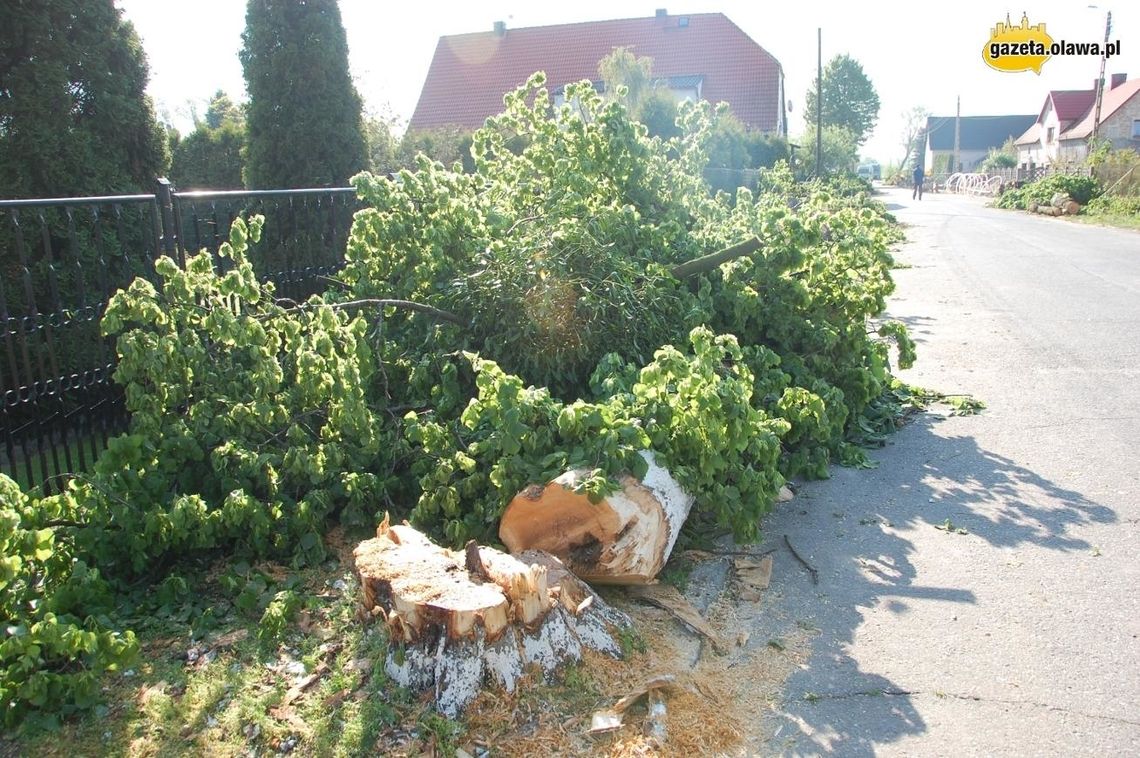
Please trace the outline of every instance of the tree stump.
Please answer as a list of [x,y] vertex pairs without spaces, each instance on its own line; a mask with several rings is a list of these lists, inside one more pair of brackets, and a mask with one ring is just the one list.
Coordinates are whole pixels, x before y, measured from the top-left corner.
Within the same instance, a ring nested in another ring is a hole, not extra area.
[[574,488],[591,473],[585,470],[568,471],[548,484],[529,487],[514,498],[505,511],[500,523],[499,537],[513,554],[532,549],[543,550],[559,558],[573,574],[589,582],[608,584],[642,584],[652,581],[664,567],[694,501],[649,452],[642,452],[650,468],[642,481],[627,475],[620,481],[621,489],[595,504]]
[[490,548],[469,543],[465,552],[454,552],[436,545],[409,525],[390,526],[387,519],[378,528],[377,537],[361,543],[354,551],[356,570],[361,583],[364,609],[387,624],[391,641],[383,666],[395,683],[418,691],[432,686],[437,710],[454,719],[477,695],[486,679],[513,693],[527,665],[536,664],[547,676],[564,662],[580,659],[583,647],[621,657],[621,647],[613,633],[632,624],[624,614],[606,605],[589,587],[572,576],[555,557],[537,551],[517,558]]

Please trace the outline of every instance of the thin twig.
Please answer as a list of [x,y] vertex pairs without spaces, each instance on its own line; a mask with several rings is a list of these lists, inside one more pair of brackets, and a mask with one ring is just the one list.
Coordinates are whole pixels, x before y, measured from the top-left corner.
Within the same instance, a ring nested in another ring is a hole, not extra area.
[[526,222],[537,220],[542,217],[541,214],[536,214],[531,216],[520,218],[508,229],[504,236],[510,236],[515,231],[517,227]]
[[439,320],[450,322],[464,328],[468,327],[468,323],[458,316],[449,312],[438,309],[428,305],[411,301],[398,299],[362,299],[337,303],[306,303],[285,310],[308,310],[319,307],[326,307],[336,310],[343,310],[366,307],[393,307],[416,311],[432,316]]
[[786,534],[783,537],[783,541],[797,561],[810,573],[812,579],[813,585],[818,585],[818,571],[798,553],[791,543]]

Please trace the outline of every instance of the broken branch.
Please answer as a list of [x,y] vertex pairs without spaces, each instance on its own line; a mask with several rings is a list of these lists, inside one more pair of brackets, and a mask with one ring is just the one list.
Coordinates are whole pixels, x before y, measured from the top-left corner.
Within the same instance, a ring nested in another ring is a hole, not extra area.
[[756,236],[746,241],[711,254],[687,261],[674,267],[671,272],[676,279],[683,279],[701,273],[711,271],[723,263],[759,251],[761,247],[761,242]]

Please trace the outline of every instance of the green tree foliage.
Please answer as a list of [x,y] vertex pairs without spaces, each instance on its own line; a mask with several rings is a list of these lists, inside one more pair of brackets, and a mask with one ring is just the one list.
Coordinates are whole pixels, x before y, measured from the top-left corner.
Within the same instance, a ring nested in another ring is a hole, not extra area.
[[1013,138],[1009,137],[1000,149],[991,149],[981,165],[982,170],[986,171],[991,170],[1016,167],[1018,162],[1018,152]]
[[246,185],[256,189],[340,185],[365,166],[367,157],[360,98],[350,77],[346,36],[336,0],[249,0],[240,55],[248,91]]
[[[260,243],[261,219],[235,222],[220,252],[156,262],[157,282],[139,279],[113,297],[100,326],[115,342],[130,424],[88,472],[51,497],[33,498],[0,479],[0,694],[9,722],[31,709],[85,704],[98,693],[97,672],[122,664],[135,647],[106,614],[131,584],[158,580],[196,556],[290,557],[298,564],[324,559],[322,532],[333,522],[371,526],[386,509],[453,545],[494,538],[499,514],[516,492],[573,466],[586,468],[582,489],[593,497],[615,488],[619,474],[644,475],[647,455],[659,457],[697,501],[689,529],[725,528],[752,540],[786,475],[826,476],[829,461],[861,462],[859,443],[895,425],[900,387],[890,372],[895,347],[899,366],[914,359],[904,325],[878,320],[892,287],[888,246],[899,236],[858,182],[797,184],[783,164],[761,174],[760,192],[711,193],[701,174],[720,114],[706,103],[681,105],[678,137],[662,141],[584,82],[567,89],[577,106],[553,109],[539,74],[473,137],[471,174],[422,157],[392,178],[361,174],[353,180],[366,207],[356,215],[340,287],[301,303],[281,300],[253,271],[249,246]],[[264,607],[265,637],[284,627],[299,599],[285,591]],[[707,254],[755,237],[761,244],[733,258],[709,264]]]
[[[853,172],[858,162],[858,145],[852,133],[843,127],[832,125],[825,125],[822,134],[822,172],[825,176]],[[810,146],[801,154],[803,162],[799,168],[799,176],[804,177],[814,176],[816,168],[816,157],[815,152],[816,136],[814,127],[799,138],[799,145]]]
[[457,127],[452,126],[423,130],[407,131],[399,141],[396,152],[396,162],[398,168],[414,169],[417,164],[417,156],[422,154],[433,160],[448,166],[458,162],[463,166],[463,170],[469,173],[474,170],[474,162],[471,152],[473,141],[473,133]]
[[[838,55],[829,62],[823,71],[823,126],[837,125],[845,128],[853,135],[856,145],[862,145],[869,137],[878,117],[880,102],[876,90],[859,63],[848,55]],[[806,96],[806,121],[812,128],[817,122],[819,110],[819,97],[815,89],[809,89]]]
[[[898,170],[905,170],[910,164],[911,157],[916,155],[916,160],[923,160],[922,152],[924,151],[925,141],[922,137],[930,111],[921,106],[915,106],[909,110],[903,113],[904,124],[901,139],[904,155],[902,159],[898,164]],[[888,171],[887,175],[892,175],[893,172]]]
[[204,119],[197,122],[194,130],[178,142],[173,151],[171,178],[178,189],[239,189],[243,188],[242,161],[245,138],[245,122],[241,109],[220,89],[211,100]]
[[706,177],[712,189],[733,192],[740,186],[754,186],[755,169],[770,168],[790,158],[787,140],[779,135],[767,135],[760,131],[746,127],[722,104],[721,111],[711,128],[707,146],[708,162],[705,171]]
[[655,88],[642,98],[637,115],[638,120],[642,122],[647,128],[649,136],[668,140],[677,137],[681,134],[681,129],[676,122],[678,114],[678,105],[675,98],[669,91],[659,88]]
[[607,96],[620,102],[632,113],[637,114],[643,101],[654,89],[652,74],[653,59],[646,56],[636,56],[627,47],[618,47],[598,62],[598,73],[605,85]]
[[148,70],[142,47],[133,27],[110,0],[43,0],[39,2],[5,3],[0,29],[0,186],[5,197],[51,197],[136,191],[150,187],[168,164],[165,136],[154,115],[152,104],[145,94]]
[[390,173],[396,170],[400,167],[397,157],[399,141],[394,134],[394,120],[377,114],[368,114],[363,121],[363,130],[367,147],[367,170],[373,173],[382,175]]
[[[636,56],[627,48],[619,47],[599,62],[598,70],[605,83],[607,98],[620,102],[633,117],[646,126],[649,136],[668,140],[681,136],[682,130],[677,121],[680,109],[676,99],[669,89],[652,78],[653,58]],[[713,189],[730,191],[749,183],[746,170],[770,167],[789,157],[787,142],[778,135],[768,135],[747,127],[725,107],[713,124],[707,147],[708,161],[705,172]]]
[[35,710],[69,713],[98,701],[101,683],[98,675],[128,663],[138,651],[133,633],[120,634],[107,628],[106,612],[112,607],[110,592],[95,568],[74,554],[66,540],[58,540],[54,529],[43,526],[53,514],[20,490],[10,478],[0,474],[0,723],[10,727]]

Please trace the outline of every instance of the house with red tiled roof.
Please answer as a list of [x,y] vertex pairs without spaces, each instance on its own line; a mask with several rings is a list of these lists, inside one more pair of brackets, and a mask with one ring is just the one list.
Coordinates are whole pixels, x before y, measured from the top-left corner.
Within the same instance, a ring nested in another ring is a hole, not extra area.
[[[1091,132],[1091,124],[1094,117],[1096,95],[1099,81],[1093,81],[1093,87],[1087,90],[1055,90],[1048,93],[1036,122],[1014,141],[1019,150],[1019,163],[1023,166],[1082,161],[1087,153],[1087,139]],[[1104,102],[1115,89],[1126,83],[1126,74],[1113,74],[1106,86],[1102,99],[1102,123],[1105,119]],[[1077,136],[1075,129],[1087,122],[1083,137]]]
[[[1126,80],[1125,74],[1115,74],[1107,84],[1102,99],[1096,136],[1110,141],[1114,149],[1129,148],[1140,151],[1140,79]],[[1096,116],[1095,105],[1085,117],[1060,135],[1060,151],[1062,161],[1082,161],[1087,157],[1089,140],[1092,135]]]
[[471,129],[479,128],[486,118],[502,111],[504,94],[520,86],[536,71],[546,72],[548,88],[555,94],[568,83],[599,80],[598,62],[618,47],[627,47],[635,56],[653,58],[653,77],[667,84],[678,100],[688,97],[727,103],[738,118],[748,126],[770,133],[787,134],[783,73],[780,63],[722,13],[673,15],[661,10],[651,17],[511,29],[496,21],[492,31],[440,37],[409,130],[421,130],[449,126]]

